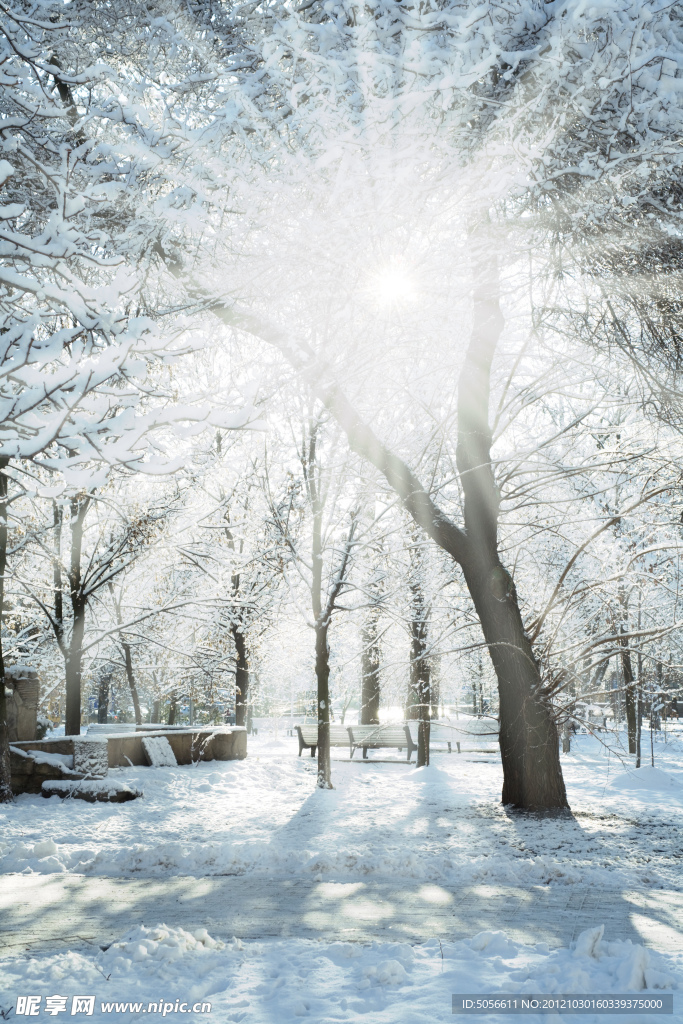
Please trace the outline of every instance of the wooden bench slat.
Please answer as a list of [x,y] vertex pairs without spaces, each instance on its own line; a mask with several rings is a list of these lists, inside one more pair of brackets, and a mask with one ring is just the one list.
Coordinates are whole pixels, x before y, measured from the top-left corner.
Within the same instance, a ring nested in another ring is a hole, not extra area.
[[[363,757],[367,758],[367,749],[397,748],[400,752],[405,747],[407,747],[407,761],[418,747],[413,740],[408,725],[363,725],[345,726],[330,724],[330,746],[350,746],[350,758],[360,746],[363,750]],[[304,749],[310,749],[313,758],[318,745],[318,725],[295,726],[299,741],[299,757]]]
[[363,750],[363,757],[367,758],[367,749],[379,749],[396,747],[400,752],[405,746],[407,750],[407,760],[409,761],[413,751],[418,749],[413,740],[408,725],[397,726],[393,725],[385,725],[349,726],[349,734],[351,741],[351,757],[360,746]]
[[[318,744],[318,728],[317,724],[304,725],[302,726],[296,725],[299,742],[299,755],[300,757],[303,749],[310,749],[313,758]],[[332,723],[330,725],[330,746],[350,746],[350,741],[347,727]]]

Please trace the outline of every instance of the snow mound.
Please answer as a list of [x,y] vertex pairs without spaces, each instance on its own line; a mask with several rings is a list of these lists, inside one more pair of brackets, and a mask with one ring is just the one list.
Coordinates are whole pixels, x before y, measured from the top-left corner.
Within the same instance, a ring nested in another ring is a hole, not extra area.
[[609,788],[620,790],[649,790],[669,792],[681,795],[681,786],[674,777],[653,766],[645,766],[623,773],[615,777],[609,784]]
[[122,941],[112,944],[105,952],[105,958],[122,958],[130,962],[157,961],[173,962],[181,959],[188,954],[200,953],[210,950],[219,950],[224,948],[224,944],[212,938],[204,927],[191,932],[179,927],[170,927],[163,924],[152,928],[141,925],[126,936]]
[[[602,984],[605,991],[620,991],[624,992],[678,988],[674,976],[658,969],[659,957],[643,946],[626,941],[604,941],[604,925],[586,930],[579,935],[574,945],[573,958],[579,961],[578,972],[568,965],[563,968],[566,978],[581,978],[583,982],[590,974],[596,978],[595,984]],[[584,991],[590,991],[589,985]],[[566,991],[575,991],[572,987]]]

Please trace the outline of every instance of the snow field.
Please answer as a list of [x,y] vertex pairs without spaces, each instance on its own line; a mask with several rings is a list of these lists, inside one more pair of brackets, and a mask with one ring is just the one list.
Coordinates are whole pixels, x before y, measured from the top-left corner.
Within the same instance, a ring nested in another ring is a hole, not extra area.
[[[346,943],[292,939],[261,942],[216,942],[203,929],[193,932],[162,926],[139,926],[104,951],[70,952],[0,962],[0,1007],[6,1014],[18,995],[96,995],[93,1022],[115,1019],[121,1023],[145,1018],[143,1012],[102,1013],[102,1001],[151,1003],[183,1001],[190,1005],[201,1000],[211,1003],[211,1014],[170,1014],[171,1019],[252,1024],[278,1024],[305,1019],[321,1024],[359,1019],[378,1024],[414,1024],[453,1020],[450,997],[454,993],[622,993],[628,991],[674,991],[674,1016],[665,1018],[678,1024],[683,1020],[683,964],[627,942],[608,941],[599,928],[581,934],[574,948],[551,951],[545,946],[521,946],[498,931],[483,932],[469,940],[447,943],[436,938],[414,946],[398,942]],[[656,1018],[644,1016],[610,1016],[611,1021],[641,1023]],[[492,1014],[486,1021],[510,1023],[510,1018]],[[585,1024],[604,1019],[584,1015]]]
[[501,767],[496,759],[436,754],[430,768],[417,770],[403,763],[361,764],[335,759],[333,766],[334,792],[315,789],[315,760],[297,756],[295,738],[250,737],[249,757],[243,762],[203,762],[191,767],[116,769],[108,777],[143,790],[145,797],[125,804],[109,805],[23,795],[10,807],[0,808],[0,872],[71,872],[97,875],[190,876],[248,873],[345,881],[372,876],[462,885],[491,882],[515,885],[593,883],[597,885],[679,887],[683,842],[681,742],[657,745],[657,767],[631,772],[589,736],[577,737],[563,763],[574,819],[537,819],[506,813],[500,805]]

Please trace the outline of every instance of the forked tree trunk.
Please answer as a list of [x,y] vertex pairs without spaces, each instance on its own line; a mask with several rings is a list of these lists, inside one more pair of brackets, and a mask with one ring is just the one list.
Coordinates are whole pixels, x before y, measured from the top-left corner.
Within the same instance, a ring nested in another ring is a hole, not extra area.
[[459,380],[457,466],[464,497],[464,531],[439,509],[406,464],[384,446],[358,416],[339,388],[319,386],[321,396],[346,432],[352,449],[372,462],[383,473],[419,526],[461,567],[480,622],[498,681],[500,713],[500,744],[503,772],[502,803],[529,809],[562,809],[568,807],[561,769],[557,729],[532,645],[523,625],[515,585],[499,558],[497,533],[500,497],[491,466],[492,435],[488,421],[491,364],[504,323],[499,304],[497,259],[481,250],[474,258],[475,287],[472,334]]
[[4,603],[4,588],[7,554],[8,528],[7,524],[8,508],[8,478],[5,472],[9,459],[3,456],[0,460],[0,804],[11,802],[13,798],[11,786],[11,770],[10,759],[8,717],[5,687],[5,671],[2,641],[2,627]]
[[315,650],[316,656],[315,667],[317,682],[318,744],[318,787],[332,789],[331,774],[329,686],[329,677],[330,673],[329,660],[328,631],[329,623],[317,621],[315,627]]
[[249,698],[249,668],[247,655],[246,640],[240,624],[233,622],[230,627],[235,648],[236,660],[235,720],[237,725],[244,726],[246,722]]
[[457,466],[464,498],[464,530],[455,524],[438,507],[405,462],[387,448],[361,418],[338,386],[330,382],[329,367],[317,361],[313,353],[304,354],[303,345],[293,346],[278,329],[227,309],[222,301],[211,307],[216,315],[232,326],[251,332],[280,349],[309,382],[320,399],[346,432],[351,449],[371,462],[384,475],[418,525],[461,567],[481,625],[498,681],[500,709],[500,745],[504,777],[502,802],[529,809],[562,809],[568,807],[560,762],[558,734],[549,697],[545,690],[531,642],[524,629],[516,589],[499,556],[497,531],[500,498],[491,463],[492,436],[489,424],[490,376],[491,364],[504,324],[499,302],[499,279],[494,239],[484,237],[485,230],[476,229],[470,233],[474,276],[473,328],[458,386],[458,431]]
[[468,542],[461,561],[466,582],[478,615],[498,681],[500,716],[500,745],[504,778],[501,802],[525,808],[565,808],[567,803],[560,762],[558,734],[549,699],[545,696],[539,666],[522,621],[515,585],[498,554],[499,491],[495,481],[491,461],[492,436],[489,421],[490,378],[491,364],[504,323],[500,308],[497,257],[480,253],[475,262],[476,280],[472,334],[458,388],[458,439],[456,459],[464,496],[464,523]]

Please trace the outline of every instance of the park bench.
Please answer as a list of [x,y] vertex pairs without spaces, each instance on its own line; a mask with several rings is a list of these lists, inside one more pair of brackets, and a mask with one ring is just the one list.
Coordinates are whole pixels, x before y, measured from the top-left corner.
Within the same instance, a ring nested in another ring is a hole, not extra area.
[[432,722],[430,725],[430,745],[436,743],[447,744],[448,753],[452,753],[452,744],[455,740],[459,753],[460,751],[460,742],[454,739],[454,731],[451,727],[442,725]]
[[[311,749],[311,757],[315,757],[316,751],[318,744],[318,725],[314,723],[309,724],[305,724],[295,726],[299,742],[299,757],[304,749]],[[350,744],[349,732],[345,726],[330,723],[330,747],[349,746]]]
[[[478,743],[497,743],[499,732],[499,723],[491,717],[479,719],[443,720],[432,721],[430,728],[430,743],[445,743],[450,754],[452,750],[452,744],[455,743],[458,753],[461,753],[461,743],[473,742]],[[480,750],[484,752],[492,752],[486,747],[477,746],[469,748],[471,753]]]
[[406,746],[407,750],[407,760],[410,761],[412,752],[417,750],[417,746],[413,740],[409,726],[404,724],[395,724],[391,725],[355,725],[347,727],[350,740],[350,754],[351,758],[357,748],[363,747],[363,758],[367,758],[367,749],[396,748],[400,751]]

